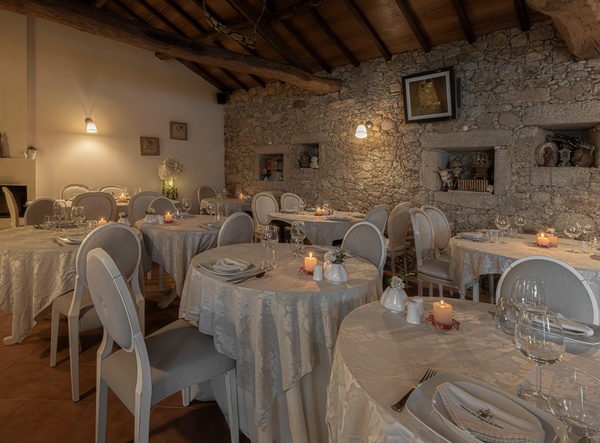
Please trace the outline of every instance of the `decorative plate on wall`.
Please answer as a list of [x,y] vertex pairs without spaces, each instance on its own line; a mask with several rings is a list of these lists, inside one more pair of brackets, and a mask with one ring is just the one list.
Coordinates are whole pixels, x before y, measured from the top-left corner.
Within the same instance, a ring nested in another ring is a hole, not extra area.
[[[539,166],[556,166],[558,164],[559,156],[559,152],[558,148],[555,143],[550,142],[546,142],[541,144],[537,146],[535,153],[535,157],[536,161]],[[547,165],[547,161],[549,164]]]

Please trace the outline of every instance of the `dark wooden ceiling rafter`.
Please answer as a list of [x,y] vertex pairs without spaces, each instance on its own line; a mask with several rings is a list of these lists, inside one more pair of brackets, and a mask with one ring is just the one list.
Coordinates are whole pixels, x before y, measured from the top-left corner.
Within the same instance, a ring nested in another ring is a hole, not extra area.
[[514,0],[515,9],[516,11],[520,26],[520,29],[524,32],[530,31],[531,25],[528,12],[527,7],[525,0]]
[[317,8],[320,6],[331,2],[331,0],[309,0],[305,1],[300,1],[285,8],[275,11],[270,11],[267,16],[267,20],[271,23],[279,21],[292,19],[295,16],[300,13],[308,12],[311,9]]
[[451,0],[452,4],[457,15],[463,31],[468,42],[472,44],[476,41],[476,37],[463,5],[461,0]]
[[417,19],[414,13],[409,6],[405,0],[395,0],[396,3],[401,13],[411,29],[413,33],[419,42],[422,48],[426,53],[431,51],[432,46],[428,37],[425,32],[419,24]]
[[347,7],[363,29],[366,34],[377,48],[386,61],[390,61],[392,57],[391,53],[363,12],[358,6],[354,0],[343,0]]
[[317,24],[325,33],[329,38],[338,48],[354,66],[358,67],[360,65],[360,61],[357,58],[343,42],[335,32],[331,28],[327,23],[320,13],[315,9],[311,9],[309,13],[314,20]]

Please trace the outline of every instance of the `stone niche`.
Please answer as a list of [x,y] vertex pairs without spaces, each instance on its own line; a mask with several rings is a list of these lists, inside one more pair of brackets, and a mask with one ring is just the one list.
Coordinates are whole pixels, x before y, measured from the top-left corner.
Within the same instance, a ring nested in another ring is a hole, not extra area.
[[[420,178],[420,183],[426,190],[433,191],[435,202],[467,207],[484,208],[492,208],[497,205],[499,196],[506,195],[509,186],[510,172],[509,158],[507,154],[507,148],[511,143],[511,132],[502,130],[477,130],[458,133],[436,133],[424,134],[421,140],[423,148]],[[467,166],[473,156],[480,153],[485,153],[491,161],[489,173],[493,181],[493,192],[466,191],[460,190],[446,191],[442,190],[442,184],[438,171],[447,167],[450,161],[458,158],[466,167],[467,177],[472,176],[473,171]]]

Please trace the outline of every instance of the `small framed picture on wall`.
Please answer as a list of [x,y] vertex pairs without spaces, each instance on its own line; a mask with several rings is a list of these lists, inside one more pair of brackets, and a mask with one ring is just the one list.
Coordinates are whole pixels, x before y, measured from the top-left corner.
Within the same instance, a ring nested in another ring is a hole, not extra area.
[[433,122],[447,120],[456,118],[456,99],[455,76],[453,67],[435,70],[402,77],[402,82],[404,98],[404,111],[406,123],[420,123]]
[[160,156],[159,137],[140,137],[140,143],[141,155],[146,156]]
[[187,123],[179,122],[170,122],[170,139],[177,140],[187,140]]

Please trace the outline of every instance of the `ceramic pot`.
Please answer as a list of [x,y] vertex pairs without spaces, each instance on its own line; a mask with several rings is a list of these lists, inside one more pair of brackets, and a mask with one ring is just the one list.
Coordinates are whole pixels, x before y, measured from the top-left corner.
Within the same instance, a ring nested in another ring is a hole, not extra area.
[[389,287],[383,292],[380,302],[384,307],[394,313],[397,313],[405,311],[408,298],[406,292],[402,289],[396,289]]
[[120,219],[119,217],[118,223],[123,224],[127,226],[131,226],[131,224],[127,217],[121,217]]
[[155,223],[155,216],[151,214],[146,214],[144,220],[144,222],[148,224],[152,224]]
[[344,283],[349,279],[347,271],[343,264],[338,264],[332,263],[326,270],[324,275],[326,279],[336,284]]

